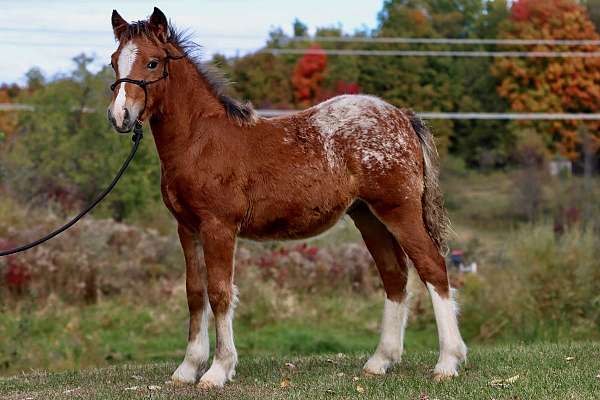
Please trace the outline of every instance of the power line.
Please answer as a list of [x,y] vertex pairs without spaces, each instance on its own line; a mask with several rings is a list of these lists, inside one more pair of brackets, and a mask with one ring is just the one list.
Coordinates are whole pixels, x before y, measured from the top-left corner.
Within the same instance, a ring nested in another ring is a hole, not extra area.
[[259,51],[264,53],[276,55],[319,55],[324,54],[338,56],[367,56],[388,57],[392,56],[399,57],[483,57],[508,58],[596,58],[600,57],[600,52],[542,51],[522,52],[524,51],[436,51],[414,50],[365,50],[343,49],[275,49],[269,48]]
[[[600,120],[600,113],[476,113],[454,112],[416,112],[420,117],[424,119],[468,120]],[[262,116],[267,117],[273,117],[290,115],[302,111],[299,110],[260,109],[256,111]],[[0,103],[0,111],[35,111],[35,107],[27,104],[9,103]],[[86,107],[82,112],[89,113],[95,112],[94,110]]]
[[0,111],[34,111],[35,109],[33,106],[25,104],[4,103],[0,103]]
[[[94,36],[113,37],[112,29],[102,30],[64,30],[56,29],[34,28],[6,27],[0,27],[0,32],[19,33],[30,33],[48,35],[55,35]],[[232,34],[210,33],[195,32],[194,31],[194,36],[205,38],[231,40],[263,40],[267,37],[264,35],[254,35]]]
[[432,112],[422,112],[417,114],[422,118],[427,119],[480,120],[600,120],[600,113],[466,113],[458,112],[454,113]]
[[[592,39],[517,39],[473,38],[425,38],[403,37],[375,37],[343,36],[339,37],[331,36],[319,36],[315,37],[305,36],[300,37],[284,37],[280,39],[280,43],[299,42],[361,43],[394,44],[435,44],[458,45],[554,45],[576,46],[600,45],[600,40]],[[94,30],[84,31],[38,28],[0,26],[0,31],[6,32],[27,33],[35,33],[65,35],[106,35],[112,32],[109,29],[105,30]],[[214,33],[196,33],[197,36],[205,38],[222,39],[234,39],[249,40],[264,39],[264,36],[258,35],[228,34]]]
[[[466,120],[600,120],[600,113],[476,113],[454,112],[416,112],[420,117],[424,119]],[[263,109],[257,111],[261,115],[267,117],[285,116],[299,112],[299,110],[285,110]]]
[[573,46],[600,45],[600,40],[582,40],[560,39],[492,39],[442,38],[418,38],[396,37],[351,37],[347,36],[339,37],[305,37],[284,38],[280,40],[281,43],[292,42],[320,42],[343,43],[366,43],[389,44],[436,44],[459,45],[566,45]]

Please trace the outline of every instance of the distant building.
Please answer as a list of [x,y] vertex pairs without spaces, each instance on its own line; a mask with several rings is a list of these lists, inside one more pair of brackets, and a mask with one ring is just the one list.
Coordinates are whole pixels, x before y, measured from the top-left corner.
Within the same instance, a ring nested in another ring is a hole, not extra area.
[[571,176],[572,172],[572,162],[569,160],[557,154],[549,163],[549,171],[552,176],[557,176],[562,175]]

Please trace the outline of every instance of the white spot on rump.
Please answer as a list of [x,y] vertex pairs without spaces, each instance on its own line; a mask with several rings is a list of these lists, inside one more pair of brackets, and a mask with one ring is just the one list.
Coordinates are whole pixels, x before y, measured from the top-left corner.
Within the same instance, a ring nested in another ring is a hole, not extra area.
[[434,370],[436,378],[441,379],[458,375],[458,364],[466,359],[467,349],[461,337],[458,326],[457,317],[458,309],[453,297],[453,291],[451,291],[449,298],[443,299],[431,284],[427,282],[427,287],[432,300],[438,332],[440,348],[440,354],[438,362]]
[[[128,77],[136,60],[138,49],[136,45],[132,42],[128,42],[122,49],[118,59],[118,78],[120,79]],[[122,126],[126,102],[126,89],[127,83],[121,83],[119,86],[117,95],[113,105],[112,114],[116,121],[118,126]]]
[[400,361],[403,351],[404,333],[408,315],[408,300],[406,299],[400,303],[387,299],[385,299],[380,341],[373,356],[367,362],[363,368],[367,373],[380,375],[385,373],[392,365]]
[[333,168],[338,165],[343,153],[342,149],[350,147],[352,152],[356,154],[367,169],[386,169],[395,164],[404,162],[400,154],[406,149],[405,134],[402,128],[402,121],[397,108],[374,96],[354,95],[346,95],[333,98],[314,107],[316,111],[310,119],[321,134],[324,150],[329,166]]

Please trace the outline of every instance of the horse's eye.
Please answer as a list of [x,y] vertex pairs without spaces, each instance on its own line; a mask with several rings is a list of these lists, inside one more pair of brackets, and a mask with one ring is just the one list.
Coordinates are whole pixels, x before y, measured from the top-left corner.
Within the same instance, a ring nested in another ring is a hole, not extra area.
[[147,65],[147,68],[151,70],[155,69],[158,65],[158,62],[153,60],[154,61],[150,61]]

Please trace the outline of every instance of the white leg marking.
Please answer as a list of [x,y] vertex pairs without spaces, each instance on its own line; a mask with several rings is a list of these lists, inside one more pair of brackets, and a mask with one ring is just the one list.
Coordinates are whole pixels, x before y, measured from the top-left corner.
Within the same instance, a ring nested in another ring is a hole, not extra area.
[[172,375],[172,380],[177,383],[194,384],[197,379],[201,369],[206,363],[209,357],[210,345],[208,333],[208,320],[209,316],[208,303],[208,298],[205,293],[205,308],[202,312],[199,328],[194,339],[188,343],[185,356],[183,361]]
[[[135,62],[138,50],[136,45],[129,41],[122,49],[118,59],[118,66],[119,78],[124,78],[128,77]],[[112,114],[115,119],[118,126],[122,126],[126,102],[126,83],[120,83],[116,97],[113,105]]]
[[375,352],[363,367],[364,373],[380,375],[385,374],[388,369],[396,363],[400,361],[403,351],[404,333],[408,315],[408,300],[406,299],[401,303],[395,302],[386,298],[384,308],[381,333],[380,342]]
[[199,386],[206,389],[214,387],[221,387],[228,381],[234,378],[237,361],[237,353],[235,347],[233,335],[233,328],[232,324],[235,306],[237,301],[237,288],[233,287],[233,300],[227,313],[218,315],[215,315],[216,335],[216,344],[215,355],[211,367],[200,379]]
[[457,319],[457,307],[453,297],[453,291],[450,292],[450,298],[445,299],[441,297],[430,283],[427,283],[427,287],[431,296],[435,315],[438,332],[440,348],[440,354],[438,362],[434,370],[434,379],[439,380],[449,378],[458,375],[458,364],[466,360],[467,348],[462,339],[459,331]]

